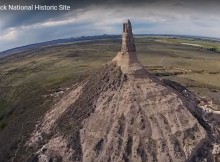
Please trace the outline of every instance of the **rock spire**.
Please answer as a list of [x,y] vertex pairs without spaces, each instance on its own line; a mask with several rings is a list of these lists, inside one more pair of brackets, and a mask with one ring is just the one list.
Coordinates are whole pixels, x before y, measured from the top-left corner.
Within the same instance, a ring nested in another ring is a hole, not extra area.
[[123,29],[122,40],[122,44],[121,51],[124,52],[132,52],[136,51],[136,47],[135,47],[133,35],[132,30],[132,26],[130,20],[128,19],[126,23],[123,23]]
[[[35,129],[31,134],[30,138],[18,153],[15,161],[23,161],[27,162],[31,161],[44,162],[54,161],[73,162],[151,162],[155,161],[160,162],[200,162],[204,161],[213,162],[220,162],[220,133],[219,131],[220,115],[216,113],[212,114],[213,110],[206,105],[204,106],[203,101],[198,98],[184,87],[173,81],[169,81],[163,82],[148,72],[140,63],[137,58],[133,40],[130,21],[124,24],[123,40],[123,51],[120,51],[114,59],[98,69],[96,72],[76,86],[75,85],[61,97],[37,124]],[[202,105],[207,109],[204,112]]]
[[118,66],[120,66],[123,73],[128,74],[132,74],[130,75],[136,74],[140,74],[146,73],[146,71],[139,61],[136,54],[136,47],[135,47],[133,35],[132,30],[132,26],[130,20],[126,20],[128,21],[125,23],[123,23],[123,28],[122,41],[122,45],[121,50],[116,56],[113,60],[114,61],[116,61]]

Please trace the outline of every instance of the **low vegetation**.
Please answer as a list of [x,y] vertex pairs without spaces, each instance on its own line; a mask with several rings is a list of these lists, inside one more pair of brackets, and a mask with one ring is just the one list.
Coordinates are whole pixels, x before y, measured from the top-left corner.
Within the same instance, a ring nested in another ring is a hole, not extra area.
[[[21,138],[28,138],[28,136],[33,129],[36,122],[51,106],[59,95],[54,95],[58,92],[82,80],[95,71],[96,69],[112,59],[120,49],[120,39],[110,39],[108,40],[100,40],[84,42],[80,43],[64,44],[39,48],[38,50],[29,50],[6,57],[0,59],[0,150],[0,160],[13,156],[13,152],[17,149],[17,144],[25,140],[20,139],[20,134],[24,134]],[[220,52],[220,43],[218,42],[187,39],[177,39],[166,37],[136,37],[137,52],[139,59],[146,68],[151,72],[162,78],[177,81],[199,95],[208,97],[216,103],[220,105]],[[202,45],[202,47],[191,46],[180,44],[183,42]],[[7,154],[1,155],[2,151]]]

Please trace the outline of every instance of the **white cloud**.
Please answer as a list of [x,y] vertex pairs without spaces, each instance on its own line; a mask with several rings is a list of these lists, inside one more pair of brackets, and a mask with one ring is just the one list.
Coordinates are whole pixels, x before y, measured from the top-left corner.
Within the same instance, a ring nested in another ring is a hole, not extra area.
[[[121,24],[128,18],[132,20],[133,26],[135,33],[150,34],[179,34],[198,35],[218,37],[220,38],[220,29],[219,31],[220,22],[219,11],[213,8],[213,12],[207,12],[197,9],[193,10],[189,8],[184,8],[182,4],[176,5],[173,3],[167,4],[166,8],[160,8],[160,3],[155,3],[141,6],[125,7],[118,6],[113,8],[104,6],[92,6],[82,9],[76,10],[60,17],[50,19],[44,22],[41,22],[29,25],[20,26],[8,29],[4,31],[0,31],[1,36],[0,39],[0,50],[3,50],[17,46],[33,43],[68,37],[87,35],[116,34],[121,34]],[[189,4],[185,3],[184,5],[190,6]]]
[[17,39],[17,31],[14,29],[10,29],[8,30],[3,33],[1,33],[0,41],[13,41]]

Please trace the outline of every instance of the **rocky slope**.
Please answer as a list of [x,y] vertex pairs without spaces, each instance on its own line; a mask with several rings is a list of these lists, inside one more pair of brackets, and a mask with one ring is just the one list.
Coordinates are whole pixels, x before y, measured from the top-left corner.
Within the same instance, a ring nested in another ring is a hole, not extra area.
[[[216,112],[210,112],[202,105],[203,101],[182,87],[171,82],[165,82],[160,80],[145,70],[138,60],[133,43],[131,48],[123,48],[112,61],[102,67],[77,87],[64,96],[44,117],[36,127],[30,138],[26,143],[27,150],[33,153],[30,157],[17,156],[14,161],[38,161],[93,162],[135,162],[158,161],[162,162],[204,161],[219,161],[219,114]],[[125,26],[124,32],[128,32],[124,41],[124,45],[129,47],[132,37],[128,36],[133,32],[125,29],[130,27],[129,21]]]

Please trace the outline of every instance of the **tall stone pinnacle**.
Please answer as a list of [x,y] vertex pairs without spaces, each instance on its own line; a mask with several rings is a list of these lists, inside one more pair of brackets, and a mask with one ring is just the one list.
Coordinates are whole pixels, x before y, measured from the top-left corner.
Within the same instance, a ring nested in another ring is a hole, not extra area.
[[126,23],[123,23],[123,28],[122,41],[122,45],[121,50],[112,61],[114,61],[116,62],[118,66],[120,66],[123,73],[131,75],[136,74],[141,74],[145,75],[146,71],[139,61],[136,54],[136,47],[135,47],[133,35],[132,30],[132,26],[130,21],[128,19]]
[[136,51],[136,47],[135,47],[133,35],[132,30],[132,26],[130,20],[126,20],[128,21],[125,23],[123,23],[123,30],[122,39],[122,43],[121,52],[134,52]]

